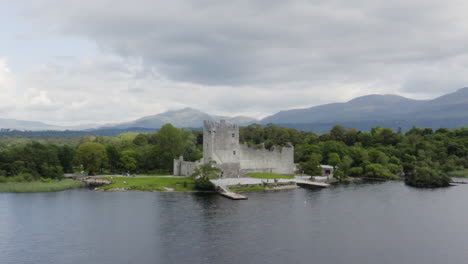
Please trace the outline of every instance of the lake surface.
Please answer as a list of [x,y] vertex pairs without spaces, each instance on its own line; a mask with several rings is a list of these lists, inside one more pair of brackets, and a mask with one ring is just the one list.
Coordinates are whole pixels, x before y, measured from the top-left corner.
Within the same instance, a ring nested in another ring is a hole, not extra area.
[[355,184],[339,186],[317,191],[304,189],[262,193],[248,193],[249,201],[233,201],[214,195],[199,195],[187,193],[127,192],[97,192],[85,190],[73,190],[55,193],[15,194],[0,194],[0,263],[144,263],[344,263],[348,264],[379,263],[452,263],[468,263],[468,185],[434,190],[421,190],[408,187],[399,181],[377,184]]

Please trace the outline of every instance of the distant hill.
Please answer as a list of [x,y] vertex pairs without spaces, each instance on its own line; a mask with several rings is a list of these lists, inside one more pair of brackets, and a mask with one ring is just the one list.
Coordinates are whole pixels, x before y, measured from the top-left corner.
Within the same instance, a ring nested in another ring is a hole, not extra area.
[[186,108],[144,117],[133,121],[127,122],[103,125],[56,126],[40,122],[9,119],[0,119],[0,129],[4,129],[28,131],[47,131],[51,135],[51,131],[87,131],[83,134],[113,135],[119,132],[140,132],[153,131],[168,123],[180,128],[201,128],[204,120],[218,121],[222,119],[243,126],[255,123],[265,124],[272,123],[283,126],[322,133],[329,131],[332,127],[338,124],[348,127],[353,127],[360,130],[367,131],[376,126],[389,127],[395,130],[401,128],[404,132],[412,127],[453,128],[464,126],[468,126],[468,87],[430,100],[415,100],[396,95],[367,95],[342,103],[332,103],[303,109],[285,110],[260,120],[243,116],[230,117],[213,115],[191,108]]
[[203,124],[203,120],[210,120],[217,121],[224,119],[229,122],[241,125],[248,125],[258,121],[257,119],[243,116],[238,116],[232,117],[212,115],[203,112],[192,108],[185,108],[180,110],[170,111],[150,116],[147,116],[133,121],[113,124],[101,125],[94,124],[71,126],[60,126],[52,125],[40,122],[9,119],[0,119],[0,129],[27,131],[63,131],[67,130],[74,131],[94,131],[93,134],[114,134],[114,131],[129,131],[140,132],[158,129],[165,124],[170,123],[175,126],[181,128],[201,128]]
[[18,130],[25,131],[62,131],[69,130],[78,131],[92,128],[96,128],[98,125],[94,124],[90,124],[71,126],[63,126],[53,125],[41,122],[35,121],[27,121],[23,120],[11,119],[0,118],[0,129]]
[[0,128],[14,129],[23,130],[58,130],[61,128],[58,126],[50,125],[45,123],[33,121],[25,121],[21,120],[11,119],[0,118]]
[[304,109],[298,109],[283,111],[265,118],[259,122],[263,124],[272,123],[304,130],[308,130],[320,133],[328,131],[336,124],[340,124],[345,126],[367,131],[371,128],[377,126],[390,127],[394,129],[402,128],[403,130],[407,130],[413,126],[438,128],[443,127],[451,128],[464,126],[468,125],[468,88],[464,88],[455,92],[430,100],[416,100],[394,95],[370,95],[359,97],[344,103],[335,103],[317,106]]
[[159,114],[145,117],[129,122],[107,125],[100,128],[119,128],[117,129],[133,127],[156,129],[161,127],[165,124],[170,123],[176,127],[185,128],[197,128],[202,126],[204,120],[220,121],[218,120],[224,119],[229,122],[241,125],[247,125],[256,122],[257,120],[253,118],[241,116],[231,117],[211,115],[193,108],[186,108],[179,110],[169,111]]

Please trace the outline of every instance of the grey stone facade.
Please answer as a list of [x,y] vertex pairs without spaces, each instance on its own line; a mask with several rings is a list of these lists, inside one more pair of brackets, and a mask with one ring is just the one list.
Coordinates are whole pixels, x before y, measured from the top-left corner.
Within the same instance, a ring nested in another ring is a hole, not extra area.
[[195,167],[200,164],[212,161],[216,161],[216,166],[222,169],[222,177],[226,178],[233,177],[239,177],[247,173],[258,172],[272,173],[290,175],[294,175],[294,147],[290,144],[284,147],[272,147],[271,149],[259,148],[253,148],[239,142],[239,127],[235,124],[231,124],[221,120],[220,122],[204,121],[203,142],[203,159],[195,162],[191,162],[183,161],[182,157],[174,160],[174,175],[188,176],[192,174]]
[[194,162],[185,161],[183,160],[183,156],[180,156],[179,159],[174,159],[173,175],[190,177],[198,165],[202,164],[201,160]]

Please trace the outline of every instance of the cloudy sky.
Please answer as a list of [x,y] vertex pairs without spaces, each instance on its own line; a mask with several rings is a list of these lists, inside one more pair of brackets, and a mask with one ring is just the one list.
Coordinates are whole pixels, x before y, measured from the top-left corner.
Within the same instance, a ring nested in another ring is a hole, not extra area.
[[134,0],[130,1],[100,0],[67,1],[63,0],[0,0],[0,117],[42,121],[55,124],[99,123],[125,121],[169,110],[190,106],[213,114],[244,115],[263,117],[281,110],[349,100],[357,96],[373,93],[393,93],[420,99],[432,98],[468,85],[468,2],[464,0],[354,0],[242,0],[232,1],[210,0]]

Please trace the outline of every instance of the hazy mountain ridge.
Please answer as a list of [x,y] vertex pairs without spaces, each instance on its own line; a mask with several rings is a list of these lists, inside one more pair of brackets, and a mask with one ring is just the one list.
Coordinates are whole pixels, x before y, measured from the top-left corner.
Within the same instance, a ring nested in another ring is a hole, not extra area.
[[34,121],[30,121],[18,120],[14,119],[0,118],[0,128],[5,129],[11,129],[32,130],[55,130],[60,128],[60,126],[56,126],[47,124],[42,122]]
[[200,128],[203,124],[203,120],[207,120],[218,121],[222,119],[234,123],[241,125],[248,125],[258,121],[257,119],[244,116],[237,116],[233,117],[212,115],[203,112],[192,108],[186,108],[178,110],[173,110],[154,115],[143,117],[133,121],[111,124],[100,125],[96,124],[92,124],[72,126],[62,126],[52,125],[41,122],[17,120],[15,119],[0,119],[0,129],[8,129],[28,131],[59,131],[72,130],[76,131],[91,130],[124,130],[129,128],[138,129],[158,129],[165,124],[170,123],[176,127],[185,128]]
[[422,100],[416,100],[394,95],[368,95],[356,98],[345,103],[335,103],[317,106],[309,108],[283,111],[263,119],[261,123],[304,123],[327,122],[339,122],[357,120],[387,119],[393,116],[402,115],[409,113],[413,111],[426,102]]
[[248,117],[240,116],[231,117],[211,115],[193,108],[183,108],[185,109],[167,111],[163,113],[144,117],[133,121],[117,124],[103,126],[103,128],[122,128],[131,127],[150,128],[157,129],[167,123],[170,123],[176,127],[188,127],[195,128],[203,126],[203,120],[207,120],[218,121],[223,119],[229,122],[236,123],[240,125],[247,125],[253,123],[257,121],[257,119]]
[[140,118],[133,121],[113,124],[99,125],[59,126],[39,122],[0,118],[0,128],[9,129],[42,131],[46,130],[88,130],[111,129],[119,130],[132,128],[151,129],[157,129],[169,122],[177,127],[186,128],[200,128],[205,120],[217,121],[224,119],[229,122],[245,126],[254,123],[266,124],[271,123],[321,133],[327,131],[336,124],[340,124],[362,130],[367,130],[376,126],[390,127],[394,129],[401,127],[405,130],[413,126],[438,128],[443,127],[453,128],[468,125],[468,87],[430,100],[415,100],[396,95],[368,95],[355,98],[347,102],[326,104],[303,109],[284,110],[260,120],[251,117],[239,116],[232,117],[212,115],[193,108],[186,108],[178,110],[173,110],[158,114]]
[[377,126],[390,127],[394,129],[402,128],[403,130],[407,130],[413,126],[437,128],[442,127],[452,128],[468,125],[468,88],[462,88],[453,93],[450,93],[431,100],[416,100],[394,95],[370,95],[359,97],[344,103],[337,103],[322,105],[304,109],[298,109],[283,111],[260,120],[262,124],[273,123],[305,130],[309,130],[321,133],[327,131],[337,124],[353,127],[362,130],[368,130],[373,127]]

